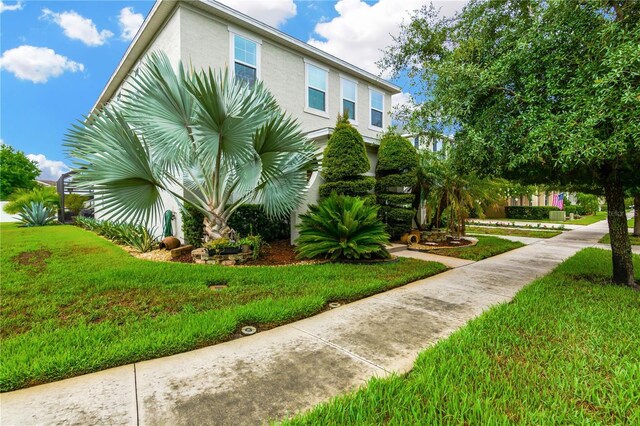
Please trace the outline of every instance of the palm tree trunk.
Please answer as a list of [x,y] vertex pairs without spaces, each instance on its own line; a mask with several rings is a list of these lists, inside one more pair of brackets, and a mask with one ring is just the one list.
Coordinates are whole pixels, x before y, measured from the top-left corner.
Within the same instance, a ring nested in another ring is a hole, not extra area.
[[208,241],[220,238],[229,238],[231,234],[231,228],[227,225],[226,220],[216,215],[212,215],[212,217],[205,217],[204,221],[205,241]]

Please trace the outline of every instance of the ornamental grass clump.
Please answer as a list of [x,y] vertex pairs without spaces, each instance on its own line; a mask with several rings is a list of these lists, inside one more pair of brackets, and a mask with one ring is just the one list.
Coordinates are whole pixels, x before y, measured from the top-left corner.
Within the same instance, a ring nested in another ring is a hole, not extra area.
[[298,227],[301,234],[296,241],[298,257],[304,259],[311,259],[322,258],[334,260],[382,259],[390,257],[385,245],[389,243],[389,236],[385,230],[385,226],[378,217],[378,208],[357,197],[343,196],[334,193],[316,205],[310,206],[309,212],[301,216],[301,223]]

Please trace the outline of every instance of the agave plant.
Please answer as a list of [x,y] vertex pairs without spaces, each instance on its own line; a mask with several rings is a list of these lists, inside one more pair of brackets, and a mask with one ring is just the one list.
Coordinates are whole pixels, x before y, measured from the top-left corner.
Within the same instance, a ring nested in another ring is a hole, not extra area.
[[166,54],[153,52],[146,63],[130,81],[130,89],[124,91],[121,100],[113,102],[70,130],[66,144],[75,160],[75,180],[80,186],[92,188],[96,199],[110,219],[146,224],[151,216],[159,217],[162,210],[161,192],[166,192],[201,211],[205,217],[205,231],[209,240],[229,235],[228,219],[239,206],[249,201],[260,203],[270,216],[285,216],[295,209],[307,188],[307,171],[315,167],[315,147],[303,135],[297,122],[283,113],[270,93],[261,82],[249,85],[223,72],[188,71],[179,63],[175,72]]
[[43,202],[39,201],[37,202],[32,202],[28,205],[23,207],[22,211],[18,215],[20,220],[24,225],[29,227],[40,226],[45,226],[51,224],[55,221],[55,211],[53,208],[46,206]]
[[321,257],[337,260],[342,259],[354,259],[385,258],[390,256],[384,245],[389,244],[389,236],[385,231],[385,227],[377,214],[378,209],[375,205],[365,204],[365,200],[357,197],[340,196],[333,193],[330,197],[323,200],[316,206],[310,206],[310,210],[307,214],[301,215],[301,222],[299,226],[300,235],[296,241],[298,257],[311,259]]

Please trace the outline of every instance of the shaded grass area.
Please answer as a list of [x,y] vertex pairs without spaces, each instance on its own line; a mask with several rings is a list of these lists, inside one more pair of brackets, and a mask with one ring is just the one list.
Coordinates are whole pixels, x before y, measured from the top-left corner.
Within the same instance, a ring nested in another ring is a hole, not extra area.
[[555,230],[532,230],[526,229],[502,228],[498,227],[490,228],[474,226],[467,226],[466,229],[467,233],[480,234],[497,235],[518,236],[536,238],[550,238],[561,234],[563,231]]
[[497,237],[487,236],[477,236],[478,242],[475,246],[446,249],[440,249],[432,251],[431,253],[446,256],[470,260],[477,261],[506,252],[523,246],[523,243],[508,240]]
[[579,225],[589,225],[607,219],[607,211],[602,211],[592,215],[582,216],[581,218],[572,220],[560,221],[553,221],[549,219],[534,220],[532,219],[509,219],[505,218],[499,219],[489,219],[495,221],[518,222],[546,223],[552,224]]
[[[632,235],[629,236],[631,244],[632,245],[640,245],[640,237],[636,237]],[[610,234],[606,234],[606,235],[602,237],[599,241],[601,243],[610,244],[611,242],[610,238]]]
[[[585,249],[563,263],[550,274],[536,281],[519,292],[511,303],[496,306],[448,338],[421,353],[409,374],[382,379],[372,379],[367,386],[354,393],[335,399],[285,423],[289,425],[311,425],[392,424],[397,425],[474,424],[640,424],[640,346],[640,292],[608,284],[611,272],[611,252],[595,249]],[[635,255],[636,277],[640,279],[640,256]]]
[[[439,263],[402,259],[396,263],[367,265],[325,264],[276,267],[253,267],[233,268],[220,266],[154,262],[136,259],[110,242],[82,229],[70,226],[53,226],[41,228],[23,228],[2,224],[1,263],[2,272],[0,308],[0,391],[6,391],[138,361],[181,352],[230,339],[242,325],[251,324],[263,329],[319,313],[330,301],[351,301],[441,272],[447,268]],[[227,284],[228,288],[213,292],[207,284]]]

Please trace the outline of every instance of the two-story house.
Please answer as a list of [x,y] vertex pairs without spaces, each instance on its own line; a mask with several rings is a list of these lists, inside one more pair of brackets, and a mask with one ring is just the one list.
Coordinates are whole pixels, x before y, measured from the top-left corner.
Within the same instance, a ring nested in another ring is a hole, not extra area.
[[[371,163],[370,175],[374,173],[380,133],[390,124],[391,95],[401,92],[399,87],[349,63],[347,58],[341,59],[333,56],[218,2],[210,0],[176,1],[158,0],[153,7],[94,106],[94,110],[115,98],[126,85],[128,76],[132,75],[148,53],[159,50],[165,52],[175,65],[180,61],[196,68],[229,69],[236,77],[251,81],[260,78],[275,97],[281,107],[298,120],[307,136],[318,144],[318,152],[322,152],[335,124],[337,115],[347,111],[353,123],[364,138]],[[308,205],[316,202],[321,178],[317,172],[310,177],[309,190],[298,212],[292,215],[292,231],[294,238],[298,214],[305,211]],[[165,207],[176,212],[177,220],[173,227],[181,238],[180,206],[177,201],[166,196]],[[95,213],[100,216],[99,204]]]

